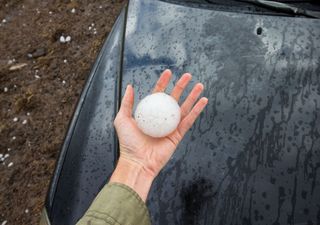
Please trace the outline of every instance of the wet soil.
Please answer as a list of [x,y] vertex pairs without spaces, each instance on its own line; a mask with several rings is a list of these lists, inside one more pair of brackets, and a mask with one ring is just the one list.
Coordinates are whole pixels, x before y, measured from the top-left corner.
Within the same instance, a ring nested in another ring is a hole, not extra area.
[[55,1],[41,0],[0,0],[0,147],[0,225],[7,221],[7,225],[38,224],[45,197],[59,151],[70,120],[83,86],[98,53],[115,20],[121,9],[125,5],[125,1],[98,0],[94,1],[75,1],[61,0]]

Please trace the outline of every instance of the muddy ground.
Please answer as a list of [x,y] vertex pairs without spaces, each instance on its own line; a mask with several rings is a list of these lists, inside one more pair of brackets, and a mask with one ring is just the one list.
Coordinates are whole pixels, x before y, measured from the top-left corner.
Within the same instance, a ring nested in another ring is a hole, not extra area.
[[51,1],[47,0],[0,0],[0,141],[0,224],[14,225],[31,224],[38,224],[45,197],[59,151],[71,117],[85,81],[102,44],[110,30],[125,1],[97,0],[74,1],[66,0]]

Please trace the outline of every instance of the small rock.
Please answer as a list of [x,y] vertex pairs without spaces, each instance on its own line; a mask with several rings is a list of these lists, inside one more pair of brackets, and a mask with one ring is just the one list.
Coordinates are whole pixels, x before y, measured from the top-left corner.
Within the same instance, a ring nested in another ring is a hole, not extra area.
[[29,59],[42,57],[43,56],[47,55],[47,49],[45,48],[38,48],[34,50],[33,51],[28,53],[27,56]]
[[6,87],[4,87],[4,92],[8,92],[8,88]]
[[27,119],[23,120],[22,124],[27,124],[27,120],[25,120]]
[[27,63],[19,63],[14,65],[13,65],[8,69],[11,71],[19,70],[28,65]]
[[9,167],[13,166],[13,162],[11,162],[8,164],[8,168]]
[[72,8],[71,13],[75,13],[76,12],[75,8]]
[[18,121],[18,118],[16,117],[14,117],[13,121],[16,122]]

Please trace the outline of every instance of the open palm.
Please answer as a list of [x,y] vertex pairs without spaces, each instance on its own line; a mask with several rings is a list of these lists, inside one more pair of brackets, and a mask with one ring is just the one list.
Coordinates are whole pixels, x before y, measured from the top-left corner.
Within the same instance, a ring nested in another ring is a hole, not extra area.
[[[197,83],[181,106],[181,120],[176,130],[167,136],[162,138],[153,138],[143,133],[138,127],[132,115],[132,113],[134,102],[134,92],[131,85],[127,86],[126,91],[122,100],[120,109],[115,119],[114,124],[118,135],[120,146],[120,158],[124,158],[128,161],[138,164],[148,173],[152,176],[155,177],[169,160],[182,138],[192,125],[201,112],[205,107],[208,101],[208,98],[202,97],[198,102],[197,100],[203,90],[203,86],[201,83]],[[192,77],[190,73],[186,73],[179,79],[171,93],[171,95],[178,102],[182,94]],[[165,70],[157,82],[153,92],[164,92],[171,78],[172,74],[170,70]]]

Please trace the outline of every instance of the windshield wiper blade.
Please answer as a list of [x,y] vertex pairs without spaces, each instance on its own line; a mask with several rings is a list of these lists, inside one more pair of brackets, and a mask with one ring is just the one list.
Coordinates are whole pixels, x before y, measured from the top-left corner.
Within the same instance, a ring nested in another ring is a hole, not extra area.
[[240,0],[238,1],[250,3],[267,8],[282,12],[295,15],[302,15],[307,17],[316,18],[320,19],[320,12],[309,10],[297,7],[287,4],[274,1],[258,0]]

